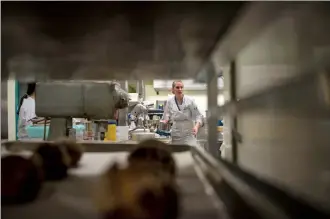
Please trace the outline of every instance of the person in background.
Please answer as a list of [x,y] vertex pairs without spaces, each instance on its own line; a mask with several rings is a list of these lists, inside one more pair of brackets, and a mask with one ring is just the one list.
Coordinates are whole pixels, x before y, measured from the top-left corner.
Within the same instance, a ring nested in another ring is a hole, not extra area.
[[200,127],[203,125],[203,116],[200,112],[193,98],[183,94],[183,90],[184,86],[182,82],[178,80],[172,83],[172,93],[175,95],[168,99],[164,110],[163,121],[164,123],[168,123],[170,119],[173,123],[171,135],[172,139],[172,144],[186,144],[194,146],[197,145],[197,141],[196,136]]
[[20,104],[17,113],[19,115],[18,122],[18,138],[21,139],[28,138],[28,135],[26,130],[27,126],[32,125],[33,123],[33,119],[36,118],[35,109],[35,93],[36,83],[29,83],[28,86],[26,94],[20,99]]

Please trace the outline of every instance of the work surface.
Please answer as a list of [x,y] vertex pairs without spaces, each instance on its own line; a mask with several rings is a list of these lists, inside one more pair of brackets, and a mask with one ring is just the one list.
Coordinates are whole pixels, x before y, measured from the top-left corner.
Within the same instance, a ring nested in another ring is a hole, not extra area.
[[[125,162],[127,154],[126,152],[119,152],[117,153],[85,153],[82,158],[80,167],[70,171],[70,175],[68,179],[58,183],[46,183],[38,200],[31,204],[20,206],[2,207],[2,216],[6,219],[28,218],[41,219],[45,218],[50,219],[65,219],[80,218],[84,219],[91,218],[97,218],[97,214],[92,207],[91,198],[91,194],[93,190],[94,183],[97,179],[97,176],[110,164],[115,161]],[[217,211],[210,197],[205,193],[205,189],[202,183],[197,176],[194,168],[192,156],[190,152],[183,152],[174,154],[179,169],[178,180],[182,195],[182,211],[181,218],[193,219],[196,218],[217,218]],[[30,152],[24,152],[27,156]]]

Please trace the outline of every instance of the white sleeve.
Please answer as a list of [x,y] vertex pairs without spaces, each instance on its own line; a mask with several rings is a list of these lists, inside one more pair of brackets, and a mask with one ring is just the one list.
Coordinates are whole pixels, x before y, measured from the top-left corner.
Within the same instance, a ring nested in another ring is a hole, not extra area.
[[191,102],[192,100],[192,106],[194,113],[196,116],[196,122],[197,122],[201,125],[199,126],[203,126],[203,116],[198,108],[198,107],[194,99],[192,97]]

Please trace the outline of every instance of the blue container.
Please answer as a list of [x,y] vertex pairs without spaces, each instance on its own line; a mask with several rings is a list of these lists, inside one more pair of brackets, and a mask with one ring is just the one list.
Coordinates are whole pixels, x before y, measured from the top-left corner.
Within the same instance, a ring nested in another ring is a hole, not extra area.
[[[29,138],[43,139],[44,135],[44,126],[29,126],[26,128]],[[83,125],[76,125],[72,127],[77,130],[76,131],[76,132],[81,130],[85,130],[85,126]],[[46,126],[46,138],[48,137],[49,131],[49,126]]]
[[117,125],[117,124],[116,120],[108,120],[108,125],[113,124]]

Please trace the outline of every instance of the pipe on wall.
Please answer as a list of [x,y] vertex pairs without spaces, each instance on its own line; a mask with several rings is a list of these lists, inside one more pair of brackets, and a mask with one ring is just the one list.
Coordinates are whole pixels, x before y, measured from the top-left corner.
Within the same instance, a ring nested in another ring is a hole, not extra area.
[[143,80],[140,80],[136,81],[136,93],[138,93],[139,97],[139,99],[145,100],[145,87],[144,82]]
[[142,79],[139,83],[139,95],[140,99],[145,100],[145,87],[144,82]]

